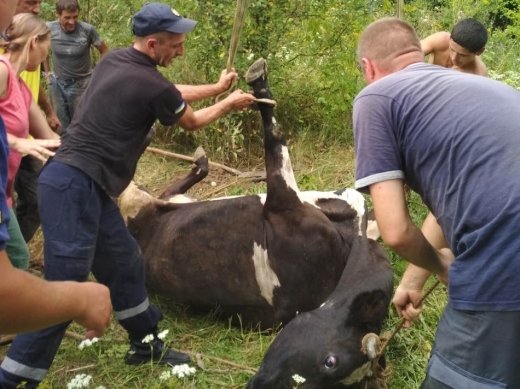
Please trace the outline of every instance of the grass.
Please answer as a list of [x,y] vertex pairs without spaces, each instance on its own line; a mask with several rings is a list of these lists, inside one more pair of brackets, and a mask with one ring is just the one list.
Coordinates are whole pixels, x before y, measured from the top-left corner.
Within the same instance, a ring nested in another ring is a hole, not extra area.
[[[242,388],[260,363],[263,355],[274,338],[276,331],[262,332],[233,326],[226,320],[218,319],[218,310],[204,313],[193,312],[189,308],[177,305],[166,298],[152,293],[151,300],[163,310],[165,318],[161,323],[161,329],[170,329],[166,341],[174,348],[190,352],[197,368],[196,374],[187,378],[160,381],[159,377],[167,368],[150,365],[131,367],[124,365],[123,359],[128,347],[126,333],[115,321],[99,343],[82,350],[78,349],[79,340],[68,337],[64,339],[53,365],[41,388],[66,388],[69,381],[77,374],[88,374],[93,377],[89,388],[103,387],[108,388],[202,388],[206,389]],[[326,143],[321,140],[305,136],[302,132],[299,138],[289,140],[290,152],[296,177],[302,190],[329,190],[352,186],[354,180],[353,147],[336,142]],[[386,358],[391,372],[389,388],[408,389],[418,388],[423,377],[437,322],[445,300],[444,288],[438,288],[428,299],[421,319],[411,329],[401,330],[387,347]],[[146,152],[140,161],[135,180],[157,194],[171,181],[184,175],[190,168],[188,163]],[[257,193],[265,190],[265,184],[240,181],[224,172],[213,169],[205,180],[190,191],[190,195],[199,198],[237,194]],[[262,153],[254,149],[247,157],[239,158],[242,164],[235,167],[244,171],[263,169]],[[412,195],[409,204],[415,219],[419,223],[426,213],[418,197]],[[391,254],[397,284],[405,265],[402,260]],[[391,331],[400,321],[392,308],[383,331]],[[31,248],[33,255],[41,256],[41,241],[32,243]],[[82,334],[82,328],[74,324],[69,328],[73,332]],[[7,351],[7,347],[0,347],[0,358]]]

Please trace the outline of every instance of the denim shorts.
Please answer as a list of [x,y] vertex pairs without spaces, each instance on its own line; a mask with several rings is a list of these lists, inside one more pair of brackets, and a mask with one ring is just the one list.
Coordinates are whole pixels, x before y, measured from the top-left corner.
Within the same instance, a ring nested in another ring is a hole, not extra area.
[[493,389],[506,388],[515,389],[520,388],[520,312],[497,312],[465,311],[456,310],[448,303],[438,326],[434,345],[428,366],[426,378],[420,389]]

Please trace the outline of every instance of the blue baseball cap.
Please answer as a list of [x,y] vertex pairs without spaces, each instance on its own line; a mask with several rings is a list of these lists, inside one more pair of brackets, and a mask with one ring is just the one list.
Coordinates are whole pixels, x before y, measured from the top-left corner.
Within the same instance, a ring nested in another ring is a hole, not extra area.
[[133,33],[137,36],[144,37],[158,32],[185,33],[192,31],[197,22],[188,18],[184,18],[175,10],[168,5],[160,3],[146,3],[133,17]]

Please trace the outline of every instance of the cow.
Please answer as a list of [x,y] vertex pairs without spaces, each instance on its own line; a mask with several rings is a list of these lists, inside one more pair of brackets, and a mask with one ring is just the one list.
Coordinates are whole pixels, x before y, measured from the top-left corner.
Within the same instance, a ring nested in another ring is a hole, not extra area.
[[[242,325],[264,328],[271,328],[286,324],[300,312],[310,311],[320,306],[333,291],[344,272],[352,245],[359,238],[367,241],[367,215],[364,197],[352,188],[333,192],[298,191],[284,136],[276,121],[269,88],[265,60],[259,60],[249,69],[246,80],[259,100],[258,105],[263,123],[267,194],[234,197],[182,203],[168,201],[175,193],[183,193],[192,185],[207,176],[207,158],[197,155],[195,165],[189,175],[180,183],[176,183],[159,198],[155,198],[132,183],[119,198],[119,204],[130,231],[140,245],[145,261],[148,283],[153,290],[172,298],[174,302],[196,307],[209,308],[219,307],[223,314],[235,317],[239,314]],[[379,255],[380,249],[376,244],[370,246],[370,253],[375,249]]]

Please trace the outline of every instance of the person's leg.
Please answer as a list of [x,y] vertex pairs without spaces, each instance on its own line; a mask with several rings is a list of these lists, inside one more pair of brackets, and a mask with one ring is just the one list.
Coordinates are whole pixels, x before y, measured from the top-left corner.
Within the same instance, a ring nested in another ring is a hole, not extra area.
[[12,208],[9,209],[10,214],[10,218],[8,226],[9,239],[6,243],[6,251],[9,258],[13,266],[17,268],[27,270],[29,266],[29,262],[30,256],[29,252],[28,247],[23,237],[15,214]]
[[49,84],[49,92],[51,100],[52,105],[55,112],[61,123],[61,133],[63,134],[66,130],[70,122],[71,117],[69,111],[65,87],[59,80],[54,77],[52,77]]
[[469,388],[473,389],[520,388],[520,372],[518,368],[520,353],[520,312],[472,312],[454,310],[449,303],[446,308],[437,330],[435,343],[429,363],[426,378],[420,389]]
[[[52,161],[42,172],[39,181],[39,205],[44,235],[45,278],[49,280],[66,280],[83,281],[87,279],[95,250],[100,209],[95,186],[92,181],[77,169]],[[39,331],[20,335],[16,337],[0,367],[0,388],[14,388],[22,381],[30,382],[27,387],[34,387],[43,379],[51,365],[69,322]]]
[[[152,360],[164,364],[176,365],[190,362],[189,356],[166,348],[161,340],[157,339],[158,323],[162,318],[161,312],[154,306],[150,304],[145,284],[145,276],[144,261],[137,243],[128,231],[117,206],[111,198],[105,195],[102,215],[100,221],[98,240],[92,271],[96,279],[109,287],[115,315],[119,322],[128,332],[131,344],[131,350],[125,359],[126,363],[131,364],[148,363]],[[154,339],[151,344],[142,343],[143,338],[150,334],[154,335]]]
[[38,209],[37,190],[37,179],[43,163],[28,154],[27,156],[23,157],[15,181],[14,186],[17,196],[15,211],[22,235],[27,243],[31,240],[40,225],[40,221]]
[[81,98],[87,87],[90,81],[90,77],[86,77],[77,81],[71,85],[67,89],[67,101],[69,116],[71,121],[77,108]]

